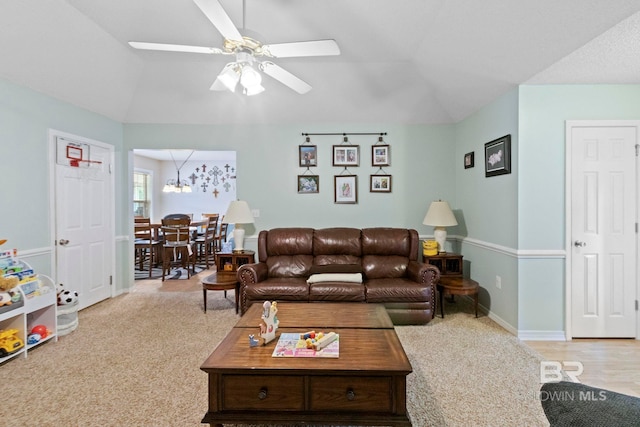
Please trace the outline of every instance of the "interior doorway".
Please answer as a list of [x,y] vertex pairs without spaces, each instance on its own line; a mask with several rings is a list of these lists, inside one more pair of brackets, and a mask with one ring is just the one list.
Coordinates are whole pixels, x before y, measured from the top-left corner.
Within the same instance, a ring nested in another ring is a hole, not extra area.
[[567,338],[633,338],[637,336],[638,322],[637,300],[638,296],[638,249],[637,226],[638,186],[637,148],[639,141],[640,121],[569,121],[567,125],[567,275]]

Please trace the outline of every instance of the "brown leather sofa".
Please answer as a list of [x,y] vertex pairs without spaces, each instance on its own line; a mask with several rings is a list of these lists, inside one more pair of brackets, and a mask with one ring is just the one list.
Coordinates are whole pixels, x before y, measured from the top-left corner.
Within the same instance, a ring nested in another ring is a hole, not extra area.
[[[252,304],[268,301],[323,302],[358,302],[379,303],[384,305],[394,324],[426,324],[433,318],[435,307],[435,286],[440,274],[436,267],[418,262],[419,238],[416,230],[396,228],[327,228],[323,229],[303,228],[278,228],[260,231],[258,238],[258,263],[241,265],[239,272],[241,314]],[[362,284],[342,280],[348,277],[359,276],[361,272]],[[308,279],[312,276],[326,281],[308,284]]]

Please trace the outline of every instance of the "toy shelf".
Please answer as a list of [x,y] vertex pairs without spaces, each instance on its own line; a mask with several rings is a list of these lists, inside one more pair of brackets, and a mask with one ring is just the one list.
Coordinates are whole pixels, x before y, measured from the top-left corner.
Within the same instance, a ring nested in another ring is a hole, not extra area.
[[[20,349],[16,350],[5,356],[0,358],[0,366],[5,362],[21,354],[26,358],[29,350],[41,344],[52,340],[57,341],[57,299],[56,290],[53,280],[45,275],[37,274],[34,280],[19,284],[17,288],[21,295],[21,301],[10,306],[3,307],[6,311],[0,312],[0,330],[6,331],[12,329],[18,330],[17,337],[25,344]],[[31,329],[36,325],[44,325],[49,332],[47,336],[36,343],[31,344],[27,342]],[[18,261],[23,270],[32,269],[29,265],[23,261]]]

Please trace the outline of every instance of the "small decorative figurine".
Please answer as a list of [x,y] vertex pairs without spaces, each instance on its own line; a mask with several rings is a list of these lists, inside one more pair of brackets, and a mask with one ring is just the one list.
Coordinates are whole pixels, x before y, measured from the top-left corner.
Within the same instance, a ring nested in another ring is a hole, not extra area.
[[277,318],[277,302],[272,302],[266,301],[263,305],[263,310],[259,327],[260,327],[260,341],[263,346],[276,338],[276,333],[278,326],[279,322]]
[[249,337],[249,345],[250,347],[254,347],[258,346],[259,342],[258,340],[254,338],[254,334],[250,334]]

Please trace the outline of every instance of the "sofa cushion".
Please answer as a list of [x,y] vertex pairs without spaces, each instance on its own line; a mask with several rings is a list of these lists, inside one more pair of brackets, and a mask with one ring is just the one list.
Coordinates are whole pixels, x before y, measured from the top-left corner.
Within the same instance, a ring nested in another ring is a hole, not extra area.
[[278,300],[301,301],[308,301],[309,293],[309,286],[304,278],[275,278],[252,284],[253,285],[245,287],[246,296],[251,300]]
[[401,278],[407,276],[408,258],[394,255],[383,256],[375,255],[365,255],[362,259],[363,272],[368,279],[393,278]]
[[358,283],[334,282],[322,282],[309,285],[309,301],[329,301],[352,302],[365,302],[365,289],[363,285]]
[[307,278],[309,275],[309,271],[313,263],[313,257],[310,255],[279,255],[277,256],[270,256],[266,261],[268,269],[268,276],[279,278],[290,277]]
[[351,265],[356,264],[360,264],[360,258],[362,254],[361,238],[360,229],[340,227],[328,228],[315,230],[313,238],[313,246],[314,264],[320,266],[338,264],[342,265],[347,264]]
[[408,258],[411,254],[412,248],[412,241],[410,233],[408,229],[377,227],[379,228],[366,228],[362,230],[362,255],[381,255],[386,256],[391,254],[404,256]]
[[357,283],[362,283],[362,273],[323,273],[321,274],[313,274],[308,278],[307,283],[311,284],[313,283],[334,282]]
[[368,303],[411,302],[416,302],[429,301],[431,296],[431,286],[428,284],[421,284],[402,278],[393,279],[385,278],[373,279],[369,280],[365,283],[366,287],[366,298]]

